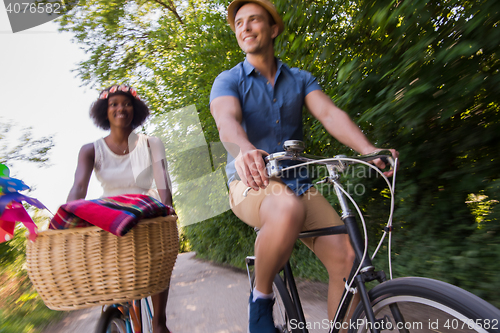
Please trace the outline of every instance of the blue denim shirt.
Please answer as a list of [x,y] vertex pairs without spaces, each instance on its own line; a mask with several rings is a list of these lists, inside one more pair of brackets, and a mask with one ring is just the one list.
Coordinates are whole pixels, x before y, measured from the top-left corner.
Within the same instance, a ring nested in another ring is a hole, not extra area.
[[[277,59],[277,69],[274,86],[263,76],[246,60],[240,63],[231,69],[223,72],[216,78],[212,87],[210,98],[210,102],[221,96],[233,96],[239,99],[242,110],[242,126],[252,144],[257,148],[272,153],[283,151],[283,143],[287,140],[303,140],[302,112],[305,96],[315,90],[321,89],[315,78],[309,72],[294,68],[290,68]],[[285,175],[281,178],[287,186],[291,188],[297,195],[301,195],[313,185],[305,169]],[[229,153],[226,171],[229,183],[238,178],[233,158]],[[285,160],[284,168],[294,162]]]

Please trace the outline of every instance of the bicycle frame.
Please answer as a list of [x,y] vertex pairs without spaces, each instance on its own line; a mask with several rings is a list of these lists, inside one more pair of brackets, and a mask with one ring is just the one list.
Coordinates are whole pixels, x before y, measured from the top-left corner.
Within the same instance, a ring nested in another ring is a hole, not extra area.
[[[125,323],[126,333],[147,333],[143,332],[142,317],[142,307],[141,300],[135,300],[130,302],[119,304],[114,304],[110,306],[116,308],[123,314],[125,319],[124,321]],[[152,320],[153,314],[149,303],[146,298],[145,301],[146,307],[145,307],[147,319],[149,324],[149,327],[152,328]]]
[[[377,280],[381,283],[387,280],[384,271],[375,271],[371,258],[366,255],[365,245],[355,217],[350,208],[342,186],[339,180],[340,176],[338,172],[347,166],[341,162],[336,165],[325,164],[330,175],[322,182],[333,184],[341,209],[341,218],[344,224],[340,226],[313,230],[300,233],[299,238],[304,238],[347,233],[355,253],[355,260],[340,302],[337,311],[337,316],[330,324],[329,333],[337,333],[343,328],[342,323],[352,299],[353,293],[347,290],[347,286],[355,285],[368,320],[371,324],[370,328],[373,333],[379,333],[376,324],[377,320],[372,309],[365,283],[370,281]],[[304,149],[301,141],[294,141],[285,143],[285,152],[277,153],[266,156],[266,168],[269,176],[279,176],[284,169],[278,164],[282,160],[294,160],[305,162],[304,164],[321,164],[314,159],[322,159],[318,157],[308,157],[299,155]],[[288,261],[283,268],[283,276],[282,280],[290,292],[291,299],[297,313],[299,321],[305,324],[305,318],[290,265]],[[405,322],[399,310],[395,304],[391,310],[397,322]],[[378,153],[364,156],[364,161],[368,161],[383,157]],[[306,325],[293,332],[308,333],[307,325]],[[247,260],[247,271],[249,265],[254,263]],[[248,192],[249,188],[244,195]]]
[[[369,330],[373,333],[396,328],[400,333],[408,333],[410,328],[421,331],[423,322],[434,320],[434,327],[429,326],[429,330],[439,331],[438,322],[444,323],[443,328],[448,329],[447,323],[462,323],[462,327],[449,326],[454,330],[458,329],[479,333],[500,333],[499,325],[500,311],[494,306],[465,290],[441,281],[427,278],[411,277],[392,279],[390,242],[394,205],[395,167],[392,185],[381,171],[377,169],[387,183],[391,198],[390,214],[382,237],[371,258],[367,256],[368,238],[362,236],[355,218],[359,216],[364,235],[367,236],[366,223],[362,212],[350,194],[345,191],[339,182],[339,175],[348,163],[361,163],[371,166],[365,161],[382,157],[376,154],[372,154],[353,158],[339,157],[328,159],[303,157],[299,154],[304,150],[301,142],[285,142],[285,152],[271,154],[265,158],[268,175],[280,176],[281,172],[311,164],[325,165],[330,173],[320,183],[327,183],[333,185],[341,207],[342,225],[299,233],[299,238],[304,238],[347,233],[355,253],[355,259],[344,290],[334,318],[329,324],[329,333],[335,333],[345,329],[356,332],[365,332]],[[277,293],[273,311],[280,314],[275,320],[275,326],[282,332],[307,333],[310,326],[305,319],[290,265],[288,262],[274,278],[273,289]],[[389,235],[389,266],[390,280],[386,280],[385,272],[374,269],[372,262],[387,234]],[[349,320],[344,320],[352,305],[352,297],[357,291],[360,295],[360,303],[354,310]],[[304,163],[281,168],[280,160],[297,160]],[[380,283],[368,292],[364,283],[378,279]],[[358,213],[356,217],[350,211],[347,198]],[[247,257],[247,267],[253,264],[255,257]],[[254,282],[250,279],[251,288]],[[326,329],[322,320],[322,328]],[[397,166],[397,161],[392,165]]]

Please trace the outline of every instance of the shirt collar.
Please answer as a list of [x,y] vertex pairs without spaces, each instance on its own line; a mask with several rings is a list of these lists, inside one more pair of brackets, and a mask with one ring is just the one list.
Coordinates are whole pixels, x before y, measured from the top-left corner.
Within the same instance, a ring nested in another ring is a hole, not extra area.
[[243,68],[246,75],[249,76],[254,70],[255,72],[255,67],[249,63],[246,57],[243,63]]
[[[246,57],[243,63],[243,68],[246,75],[249,76],[251,73],[255,71],[255,67],[249,63]],[[277,62],[277,68],[276,77],[278,77],[281,71],[281,66],[282,68],[283,64],[280,59],[275,58],[275,59]]]

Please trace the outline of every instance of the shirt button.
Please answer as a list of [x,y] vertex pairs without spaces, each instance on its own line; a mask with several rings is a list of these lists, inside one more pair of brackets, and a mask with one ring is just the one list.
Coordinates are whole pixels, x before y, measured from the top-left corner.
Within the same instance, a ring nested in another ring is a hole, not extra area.
[[281,145],[281,142],[278,142],[278,145]]
[[268,85],[270,82],[268,80],[266,84]]
[[273,102],[275,103],[276,102],[276,98],[272,100],[274,101]]
[[280,123],[279,122],[279,118],[277,121],[276,119],[276,124]]

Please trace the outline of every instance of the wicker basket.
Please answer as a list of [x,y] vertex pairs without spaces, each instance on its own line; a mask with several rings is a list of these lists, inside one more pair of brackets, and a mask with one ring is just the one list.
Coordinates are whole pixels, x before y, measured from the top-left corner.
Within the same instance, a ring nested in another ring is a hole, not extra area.
[[97,227],[80,228],[63,230],[49,230],[39,233],[36,242],[28,242],[27,251],[27,268],[30,279],[48,308],[55,310],[72,310],[138,299],[161,292],[168,287],[172,270],[178,253],[178,235],[175,215],[143,220],[123,237],[118,237]]

